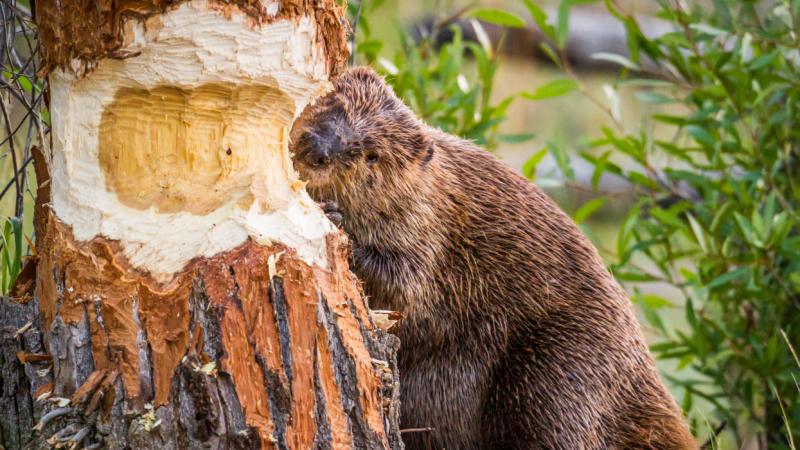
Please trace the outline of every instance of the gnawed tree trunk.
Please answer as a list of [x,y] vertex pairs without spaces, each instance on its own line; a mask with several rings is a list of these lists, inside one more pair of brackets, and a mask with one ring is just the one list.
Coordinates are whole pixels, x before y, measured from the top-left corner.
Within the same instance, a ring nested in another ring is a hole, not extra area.
[[6,447],[45,448],[52,444],[103,445],[109,448],[400,448],[394,363],[397,341],[375,328],[356,280],[347,268],[347,242],[307,195],[291,164],[287,141],[291,124],[307,103],[325,91],[347,57],[341,7],[333,0],[257,1],[41,0],[36,9],[44,58],[49,72],[53,146],[38,165],[36,293],[27,304],[2,301],[3,406],[2,437]]

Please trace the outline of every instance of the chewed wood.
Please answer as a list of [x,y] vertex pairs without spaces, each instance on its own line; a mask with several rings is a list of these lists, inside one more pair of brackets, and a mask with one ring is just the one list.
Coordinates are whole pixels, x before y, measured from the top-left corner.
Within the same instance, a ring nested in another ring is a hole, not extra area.
[[[355,278],[346,271],[346,248],[341,237],[330,238],[331,257],[338,262],[327,269],[309,266],[285,245],[264,246],[249,242],[231,251],[209,258],[198,258],[168,283],[159,283],[128,265],[114,242],[99,237],[86,243],[74,241],[68,228],[50,215],[42,242],[37,293],[47,346],[53,356],[54,396],[80,399],[81,406],[89,403],[98,389],[117,396],[94,407],[101,408],[100,423],[128,422],[105,438],[110,447],[137,444],[136,448],[156,448],[159,438],[177,432],[181,442],[234,442],[265,448],[390,448],[391,418],[381,407],[387,390],[380,378],[383,366],[373,366],[373,360],[391,360],[392,355],[374,349],[382,348],[381,335],[369,321]],[[132,422],[153,409],[160,426],[147,432]],[[105,382],[113,372],[114,384]],[[87,344],[63,349],[78,342]]]
[[[76,59],[80,64],[80,72],[91,70],[99,60],[106,58],[120,59],[135,56],[135,52],[123,50],[125,21],[134,18],[143,18],[164,12],[181,4],[182,0],[124,0],[113,2],[98,0],[73,0],[67,1],[43,0],[36,3],[36,18],[45,67],[49,71],[58,68],[68,68]],[[342,2],[335,0],[285,0],[281,1],[257,0],[237,0],[215,5],[227,15],[234,9],[244,12],[252,20],[251,27],[283,19],[291,19],[306,15],[312,17],[321,25],[315,39],[325,48],[329,74],[335,74],[342,70],[346,64],[348,53],[346,28],[342,24],[343,11]]]

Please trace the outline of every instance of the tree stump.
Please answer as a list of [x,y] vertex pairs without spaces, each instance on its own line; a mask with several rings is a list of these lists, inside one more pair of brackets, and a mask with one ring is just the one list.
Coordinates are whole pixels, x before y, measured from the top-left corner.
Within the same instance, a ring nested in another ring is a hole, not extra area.
[[292,166],[288,145],[289,128],[306,105],[327,90],[347,59],[345,24],[336,1],[148,1],[45,0],[35,6],[50,91],[51,146],[37,159],[36,258],[35,292],[28,298],[0,300],[2,383],[0,437],[5,448],[83,447],[184,449],[189,448],[400,448],[395,360],[398,341],[375,326],[359,284],[347,267],[349,244],[306,193]]

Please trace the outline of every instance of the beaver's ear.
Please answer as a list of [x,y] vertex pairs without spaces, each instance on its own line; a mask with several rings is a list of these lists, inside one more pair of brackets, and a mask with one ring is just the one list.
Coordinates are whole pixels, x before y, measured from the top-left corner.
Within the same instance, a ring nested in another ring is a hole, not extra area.
[[345,99],[352,110],[358,110],[361,114],[383,110],[393,107],[393,96],[391,88],[387,86],[382,77],[369,67],[356,67],[348,70],[333,80],[334,88],[338,95]]
[[433,158],[436,151],[436,146],[433,140],[427,137],[424,141],[420,158],[420,162],[423,167],[429,164]]

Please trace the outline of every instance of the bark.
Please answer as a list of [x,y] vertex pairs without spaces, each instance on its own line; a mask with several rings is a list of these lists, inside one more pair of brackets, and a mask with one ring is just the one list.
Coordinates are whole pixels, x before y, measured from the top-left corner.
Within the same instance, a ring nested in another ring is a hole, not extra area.
[[[51,86],[52,148],[37,157],[35,290],[16,289],[17,299],[0,298],[2,390],[0,394],[0,443],[6,448],[86,447],[183,449],[188,448],[400,448],[396,353],[398,341],[374,325],[357,280],[347,268],[349,243],[309,199],[291,166],[287,145],[288,127],[306,104],[326,89],[346,58],[342,11],[334,0],[267,2],[207,2],[63,0],[37,2],[37,18]],[[22,276],[18,286],[34,286]]]
[[[400,448],[397,407],[396,338],[372,327],[362,296],[345,290],[352,277],[343,266],[327,274],[316,274],[284,248],[249,244],[195,264],[169,288],[157,289],[114,264],[112,246],[100,238],[87,245],[74,244],[64,227],[51,220],[48,229],[58,233],[58,263],[51,267],[53,296],[54,316],[48,320],[35,300],[20,304],[5,298],[0,306],[0,318],[4,324],[2,350],[3,391],[2,436],[4,448],[51,448],[47,441],[57,435],[66,440],[88,428],[84,444],[103,443],[108,448]],[[50,361],[20,362],[20,354],[45,355],[39,322],[47,322]],[[46,412],[67,412],[44,425],[39,433],[33,430]],[[113,279],[136,280],[112,289]],[[342,242],[332,242],[330,247],[343,251]]]

